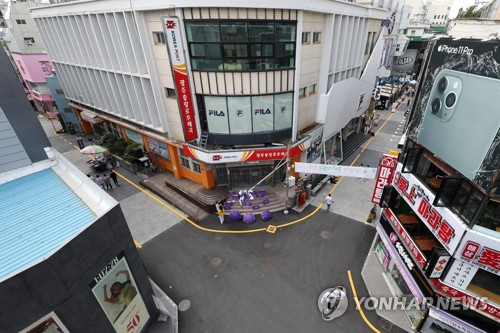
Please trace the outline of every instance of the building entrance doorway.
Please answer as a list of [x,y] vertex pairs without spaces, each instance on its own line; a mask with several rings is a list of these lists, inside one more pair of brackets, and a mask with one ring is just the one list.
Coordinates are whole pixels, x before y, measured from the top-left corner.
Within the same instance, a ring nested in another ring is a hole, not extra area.
[[[233,167],[229,168],[230,180],[230,184],[231,188],[236,189],[249,189],[260,181],[266,176],[274,169],[272,164],[267,165],[248,166],[240,167]],[[271,175],[265,180],[258,186],[273,186],[273,175]]]

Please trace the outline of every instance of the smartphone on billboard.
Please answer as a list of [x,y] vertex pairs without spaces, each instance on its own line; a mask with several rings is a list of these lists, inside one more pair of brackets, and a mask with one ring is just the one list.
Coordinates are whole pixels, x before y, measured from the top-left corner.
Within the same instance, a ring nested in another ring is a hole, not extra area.
[[488,152],[500,127],[500,104],[498,103],[500,94],[500,80],[452,70],[444,69],[435,78],[425,110],[421,129],[417,136],[417,140],[433,153],[471,180],[473,180]]

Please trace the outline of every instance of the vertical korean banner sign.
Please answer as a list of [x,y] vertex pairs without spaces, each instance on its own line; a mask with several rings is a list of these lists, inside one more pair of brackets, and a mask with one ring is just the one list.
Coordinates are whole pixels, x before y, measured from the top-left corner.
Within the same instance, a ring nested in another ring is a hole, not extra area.
[[176,86],[178,102],[184,129],[185,139],[187,142],[197,139],[198,135],[197,130],[193,102],[188,77],[186,61],[182,45],[181,32],[179,26],[179,19],[176,17],[163,17],[163,23],[166,41],[168,46],[169,56]]
[[383,154],[377,175],[375,185],[374,191],[372,197],[372,203],[379,204],[382,196],[383,188],[387,185],[391,184],[393,174],[397,164],[397,158],[398,157],[386,154]]
[[149,314],[135,282],[122,251],[90,282],[89,286],[111,323],[114,329],[118,333],[138,333],[142,331],[149,319]]

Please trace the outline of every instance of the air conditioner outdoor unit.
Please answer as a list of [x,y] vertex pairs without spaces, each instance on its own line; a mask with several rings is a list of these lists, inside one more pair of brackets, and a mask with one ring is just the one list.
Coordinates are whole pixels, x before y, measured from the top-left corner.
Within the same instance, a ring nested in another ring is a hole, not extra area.
[[34,43],[30,40],[26,40],[25,42],[27,45],[31,45]]

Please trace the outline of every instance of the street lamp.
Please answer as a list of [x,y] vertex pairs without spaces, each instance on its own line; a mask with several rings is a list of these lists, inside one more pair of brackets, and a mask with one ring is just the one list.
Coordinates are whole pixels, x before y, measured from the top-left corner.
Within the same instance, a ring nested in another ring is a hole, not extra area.
[[288,199],[289,181],[289,170],[290,168],[289,161],[290,163],[289,154],[290,147],[288,142],[287,144],[286,167],[286,171],[285,184],[286,188],[285,207],[284,214],[289,214],[288,205],[289,197]]

